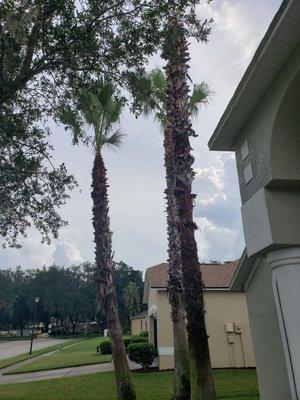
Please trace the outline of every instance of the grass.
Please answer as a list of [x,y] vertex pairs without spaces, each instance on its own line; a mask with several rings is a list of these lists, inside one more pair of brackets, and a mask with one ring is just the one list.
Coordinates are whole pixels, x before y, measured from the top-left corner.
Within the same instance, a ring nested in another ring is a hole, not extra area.
[[[103,372],[105,373],[68,378],[17,384],[1,385],[0,396],[0,400],[65,400],[66,396],[73,400],[115,400],[115,387],[114,374],[111,372]],[[219,399],[234,400],[259,400],[256,374],[255,370],[219,370],[214,372],[215,380]],[[134,387],[135,385],[139,400],[170,400],[172,393],[172,382],[173,376],[172,372],[161,372],[144,374],[140,373],[133,373]]]
[[54,339],[64,339],[79,338],[83,338],[87,339],[95,337],[99,337],[99,333],[77,333],[73,334],[71,333],[67,335],[57,335],[53,334],[51,337]]
[[71,339],[73,340],[69,340],[62,344],[50,346],[45,348],[33,351],[31,356],[27,353],[0,360],[0,369],[7,367],[8,367],[15,364],[40,355],[45,354],[49,352],[57,350],[60,347],[64,347],[83,339]]
[[111,361],[111,355],[100,355],[96,353],[96,349],[103,337],[98,337],[84,340],[64,349],[59,353],[57,352],[46,357],[36,360],[31,363],[12,370],[5,373],[7,375],[28,372],[40,371],[61,368],[72,367],[91,364],[95,364],[109,362]]

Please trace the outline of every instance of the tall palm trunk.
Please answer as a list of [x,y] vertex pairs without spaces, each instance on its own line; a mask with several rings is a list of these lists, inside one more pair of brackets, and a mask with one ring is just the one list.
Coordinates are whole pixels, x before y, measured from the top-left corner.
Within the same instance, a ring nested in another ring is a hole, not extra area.
[[113,260],[111,239],[112,235],[110,230],[109,207],[108,202],[106,169],[100,152],[98,151],[95,156],[92,174],[93,223],[94,231],[94,240],[96,247],[95,255],[96,257],[97,281],[101,306],[107,319],[108,327],[111,340],[117,390],[117,400],[137,400],[133,386],[122,335],[121,325],[119,320],[117,303],[115,289],[112,277]]
[[177,215],[177,209],[174,196],[172,192],[172,150],[172,132],[168,123],[164,129],[165,166],[166,170],[166,176],[167,188],[165,192],[167,199],[168,244],[169,262],[169,267],[168,271],[169,275],[168,290],[169,302],[171,306],[171,316],[173,324],[174,350],[174,391],[173,400],[190,400],[190,385],[189,356],[186,329],[185,312],[182,300],[183,289],[182,282],[182,265],[180,251],[180,239],[177,224],[178,220]]
[[179,26],[175,18],[170,22],[170,30],[163,55],[167,62],[166,68],[167,82],[166,104],[167,120],[171,127],[172,137],[170,152],[172,152],[173,163],[172,168],[173,190],[178,219],[177,223],[180,241],[184,294],[184,301],[187,317],[187,326],[190,357],[191,400],[216,400],[216,395],[211,368],[207,334],[205,325],[203,293],[204,288],[200,271],[195,238],[195,231],[197,227],[193,220],[193,204],[195,196],[192,192],[192,182],[195,174],[192,167],[194,159],[191,153],[191,148],[188,136],[196,136],[192,129],[189,117],[189,89],[187,83],[189,54],[188,47],[183,28]]

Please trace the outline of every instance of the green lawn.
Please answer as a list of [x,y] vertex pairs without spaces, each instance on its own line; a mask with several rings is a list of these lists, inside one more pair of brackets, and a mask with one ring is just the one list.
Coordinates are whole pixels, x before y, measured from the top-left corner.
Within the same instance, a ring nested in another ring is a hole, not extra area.
[[[0,394],[0,400],[64,400],[67,398],[74,400],[115,400],[115,387],[114,374],[111,372],[68,378],[18,384],[1,385]],[[216,385],[219,399],[236,400],[259,400],[256,375],[255,370],[221,370],[214,372]],[[134,384],[138,395],[139,400],[170,400],[172,393],[172,378],[173,374],[169,372],[143,374],[139,373],[133,373]]]
[[57,350],[60,347],[64,347],[77,342],[81,341],[83,339],[74,339],[70,340],[66,340],[65,343],[59,345],[55,345],[43,348],[32,352],[32,354],[30,357],[29,353],[26,353],[12,357],[0,360],[0,369],[4,368],[28,359],[33,358],[39,355],[45,354],[49,352]]
[[46,357],[35,361],[27,365],[9,371],[5,374],[15,374],[20,373],[46,370],[76,366],[109,362],[111,361],[111,355],[100,355],[96,353],[96,348],[104,337],[96,337],[94,338],[88,339],[79,342],[69,347],[62,349],[61,353],[57,352]]

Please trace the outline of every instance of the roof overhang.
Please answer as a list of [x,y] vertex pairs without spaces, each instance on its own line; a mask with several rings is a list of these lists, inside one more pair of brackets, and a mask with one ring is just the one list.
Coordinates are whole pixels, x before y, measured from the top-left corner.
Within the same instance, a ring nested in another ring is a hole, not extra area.
[[229,289],[232,291],[244,291],[244,289],[245,283],[254,264],[257,260],[258,259],[254,257],[248,258],[247,254],[246,249],[245,249],[240,259],[239,265],[238,266],[232,279],[231,284]]
[[225,151],[230,151],[234,150],[235,140],[241,129],[263,96],[276,77],[283,66],[295,49],[300,39],[300,0],[284,0],[269,27],[235,92],[220,120],[208,144],[210,150]]

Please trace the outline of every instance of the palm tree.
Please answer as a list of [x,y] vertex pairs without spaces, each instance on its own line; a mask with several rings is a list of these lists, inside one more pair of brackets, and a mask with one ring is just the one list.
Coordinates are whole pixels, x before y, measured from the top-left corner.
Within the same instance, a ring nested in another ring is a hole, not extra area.
[[191,400],[216,400],[216,395],[212,373],[206,328],[205,324],[203,295],[204,287],[198,261],[197,246],[195,238],[195,231],[197,227],[193,219],[193,208],[195,196],[192,192],[192,183],[194,176],[193,165],[194,159],[191,153],[190,136],[196,136],[190,121],[191,108],[189,100],[188,71],[189,52],[185,34],[184,27],[178,24],[177,20],[173,17],[170,22],[169,31],[166,37],[165,47],[162,56],[167,62],[165,69],[167,78],[166,99],[165,144],[169,171],[168,178],[168,189],[172,200],[168,205],[172,210],[169,214],[174,216],[174,223],[178,236],[178,246],[181,255],[184,303],[187,319],[187,326],[190,363]]
[[[174,389],[173,400],[190,400],[190,371],[188,345],[186,333],[186,316],[183,303],[182,262],[180,251],[180,239],[178,227],[178,223],[177,210],[175,202],[175,198],[172,191],[173,185],[172,170],[173,172],[173,155],[170,149],[172,148],[171,141],[172,141],[171,132],[167,123],[166,96],[166,92],[168,83],[165,75],[163,71],[159,69],[155,69],[140,80],[138,93],[140,101],[143,107],[144,116],[154,112],[156,118],[164,132],[165,165],[167,189],[165,190],[167,202],[168,244],[169,264],[168,274],[169,272],[168,290],[169,302],[171,306],[171,316],[173,324],[174,350]],[[201,84],[195,85],[194,84],[192,94],[189,99],[189,111],[191,116],[196,116],[201,106],[208,102],[210,91],[206,83],[202,82]]]
[[140,308],[140,301],[138,288],[136,284],[136,283],[131,281],[128,284],[123,290],[122,298],[124,303],[125,308],[127,311],[130,317],[132,317],[134,313],[135,313],[139,312]]
[[[96,263],[96,280],[98,287],[100,306],[106,317],[112,345],[112,351],[117,389],[117,400],[135,400],[136,397],[132,382],[122,335],[122,329],[119,319],[115,288],[112,277],[112,270],[114,265],[112,249],[112,235],[110,227],[107,173],[102,154],[103,146],[120,146],[123,136],[120,129],[114,130],[114,126],[118,124],[124,103],[114,95],[114,86],[109,82],[103,79],[96,82],[92,89],[81,89],[78,98],[78,112],[81,119],[93,132],[92,138],[86,133],[87,141],[93,145],[95,153],[92,175],[93,220]],[[61,114],[61,121],[71,127],[76,134],[79,130],[78,117],[69,109],[65,108]]]
[[[147,116],[154,113],[155,118],[161,126],[163,130],[167,119],[166,101],[167,77],[163,70],[157,68],[146,74],[137,82],[138,91],[136,95],[143,108],[143,114]],[[209,103],[209,99],[211,95],[211,91],[205,82],[201,82],[200,84],[193,84],[192,94],[189,96],[188,105],[191,118],[192,117],[196,117],[198,114],[202,105],[206,105]]]

